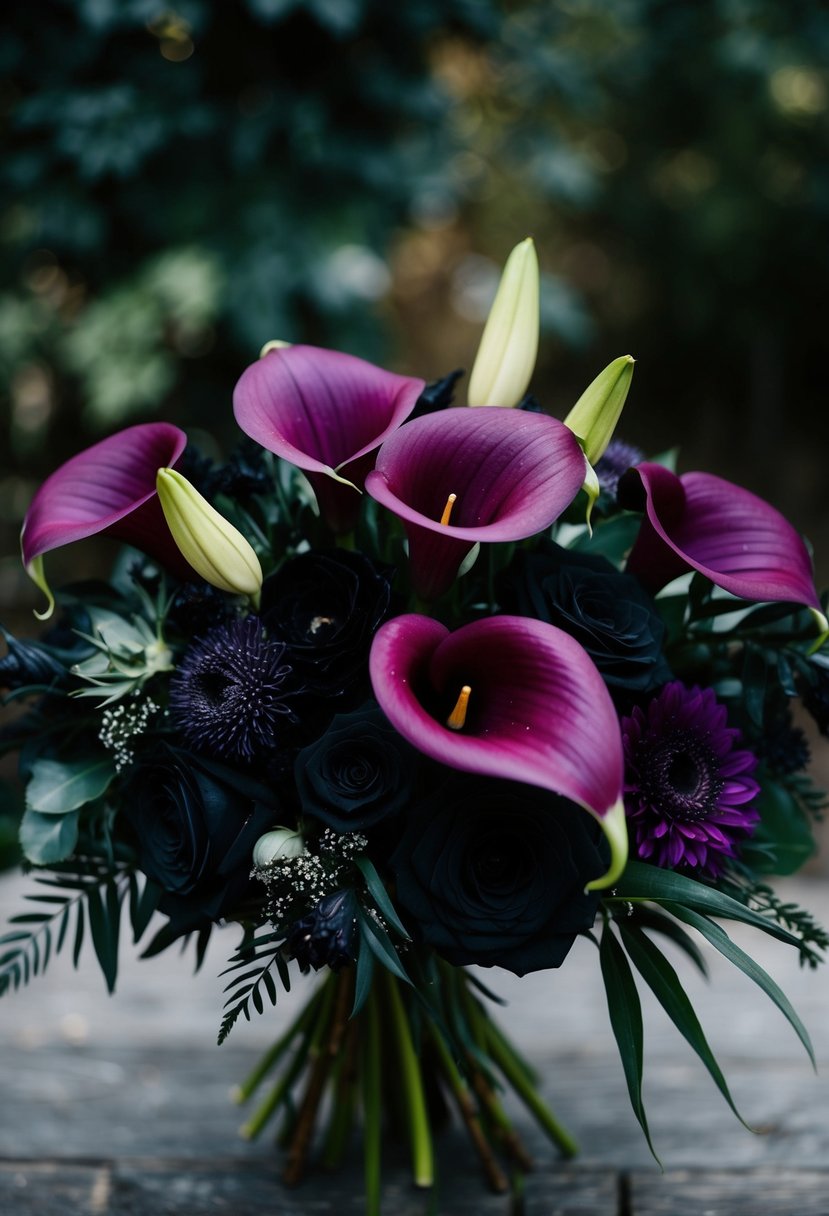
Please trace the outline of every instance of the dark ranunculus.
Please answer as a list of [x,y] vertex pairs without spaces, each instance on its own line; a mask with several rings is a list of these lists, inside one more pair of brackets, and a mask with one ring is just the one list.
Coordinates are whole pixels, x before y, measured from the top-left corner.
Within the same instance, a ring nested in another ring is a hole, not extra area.
[[391,573],[388,568],[379,568],[361,554],[344,550],[307,552],[288,561],[263,584],[261,617],[271,637],[286,644],[286,658],[294,671],[296,681],[310,692],[336,697],[346,691],[355,694],[367,686],[367,660],[373,634],[389,609]]
[[172,916],[196,915],[213,919],[225,914],[247,896],[253,848],[258,838],[275,822],[275,806],[256,799],[260,789],[234,771],[212,763],[207,765],[191,754],[164,748],[152,761],[141,766],[127,788],[123,809],[136,837],[141,870],[168,894],[161,908]]
[[619,572],[605,558],[573,551],[550,543],[537,553],[518,552],[500,580],[499,595],[503,611],[528,616],[553,624],[574,637],[590,656],[611,691],[649,692],[672,678],[662,650],[666,628],[649,595],[633,576]]
[[539,789],[510,782],[458,777],[450,780],[406,814],[406,828],[390,860],[398,903],[414,933],[454,965],[501,966],[519,975],[561,965],[577,935],[593,926],[599,896],[583,891],[586,884],[606,871],[608,853],[599,824],[576,805]]
[[415,754],[412,748],[391,726],[376,704],[370,703],[351,713],[338,714],[322,737],[299,753],[295,765],[295,778],[303,812],[320,820],[338,832],[362,831],[399,812],[410,797],[415,771]]

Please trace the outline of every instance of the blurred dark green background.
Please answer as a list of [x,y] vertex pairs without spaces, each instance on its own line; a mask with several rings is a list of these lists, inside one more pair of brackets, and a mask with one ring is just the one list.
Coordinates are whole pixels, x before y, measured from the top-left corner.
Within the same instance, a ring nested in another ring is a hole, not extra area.
[[273,336],[334,346],[431,378],[471,362],[500,266],[511,245],[533,233],[544,273],[542,350],[534,391],[561,417],[589,379],[614,356],[631,351],[639,362],[621,433],[653,452],[680,444],[683,468],[704,467],[747,484],[782,507],[824,549],[818,571],[829,582],[824,355],[829,268],[829,9],[806,0],[514,0],[220,0],[183,0],[172,9],[151,0],[39,0],[38,5],[4,5],[0,51],[0,553],[0,616],[10,624],[36,597],[18,570],[16,533],[36,483],[70,452],[127,423],[160,416],[232,444],[230,394],[239,372]]

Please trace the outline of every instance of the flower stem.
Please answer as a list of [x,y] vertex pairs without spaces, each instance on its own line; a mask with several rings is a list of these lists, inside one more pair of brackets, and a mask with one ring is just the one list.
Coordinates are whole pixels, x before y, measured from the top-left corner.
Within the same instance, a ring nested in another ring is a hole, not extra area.
[[273,1069],[296,1036],[304,1030],[315,1013],[322,998],[322,986],[305,1005],[286,1031],[263,1056],[250,1074],[234,1091],[234,1100],[241,1105],[250,1098],[268,1074]]
[[381,1078],[380,1055],[380,1023],[377,1006],[377,993],[373,987],[367,999],[365,1015],[366,1025],[362,1048],[361,1069],[364,1121],[364,1160],[366,1203],[366,1216],[380,1216],[381,1190],[380,1180],[381,1172]]
[[538,1124],[557,1147],[564,1157],[571,1158],[578,1154],[578,1144],[570,1134],[556,1118],[544,1102],[535,1086],[528,1078],[525,1069],[517,1066],[514,1051],[504,1049],[503,1044],[496,1035],[488,1034],[487,1045],[494,1060],[514,1090],[530,1111]]
[[320,1034],[315,1033],[309,1057],[312,1061],[310,1072],[289,1145],[287,1162],[283,1171],[283,1181],[288,1185],[295,1185],[303,1178],[318,1109],[332,1066],[340,1051],[350,1005],[352,968],[339,977],[333,976],[326,983],[334,998],[333,1012],[320,1027]]
[[498,1163],[492,1148],[482,1128],[481,1121],[467,1086],[449,1051],[441,1031],[436,1026],[431,1025],[432,1038],[445,1079],[454,1097],[472,1143],[479,1156],[483,1172],[491,1189],[498,1193],[505,1193],[509,1188],[509,1181]]
[[434,1185],[434,1159],[430,1126],[420,1066],[413,1044],[410,1026],[397,981],[390,973],[386,973],[387,989],[394,1035],[402,1072],[402,1082],[405,1098],[406,1113],[409,1125],[414,1181],[417,1187],[428,1188]]
[[351,1022],[346,1032],[346,1040],[336,1073],[330,1118],[323,1148],[322,1159],[323,1169],[334,1170],[341,1165],[353,1123],[354,1105],[357,1075],[357,1051],[359,1039],[358,1024]]

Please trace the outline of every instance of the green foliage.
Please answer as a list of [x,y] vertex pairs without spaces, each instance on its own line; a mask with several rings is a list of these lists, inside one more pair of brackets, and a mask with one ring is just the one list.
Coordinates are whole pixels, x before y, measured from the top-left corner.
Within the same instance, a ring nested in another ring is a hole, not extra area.
[[222,975],[240,972],[226,986],[224,991],[231,994],[227,997],[218,1039],[219,1046],[225,1041],[240,1016],[250,1021],[250,1004],[260,1015],[264,1010],[263,991],[272,1006],[277,1004],[277,990],[273,975],[274,971],[286,992],[290,990],[290,975],[286,959],[282,953],[284,934],[267,929],[264,933],[258,930],[245,932],[241,943]]
[[48,891],[28,895],[26,899],[37,906],[37,910],[18,914],[8,922],[17,927],[0,938],[0,998],[45,971],[52,957],[58,955],[71,941],[73,964],[77,968],[88,928],[96,955],[109,992],[114,991],[118,968],[118,954],[122,905],[127,897],[134,938],[137,942],[145,930],[161,894],[159,889],[147,881],[140,888],[136,874],[123,865],[110,865],[98,858],[80,856],[62,865],[53,865],[49,877],[37,877],[36,882]]

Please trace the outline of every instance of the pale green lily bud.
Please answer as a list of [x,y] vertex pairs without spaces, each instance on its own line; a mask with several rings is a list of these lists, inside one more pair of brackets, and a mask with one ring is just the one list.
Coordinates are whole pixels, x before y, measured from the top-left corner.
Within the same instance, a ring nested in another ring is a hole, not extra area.
[[494,302],[489,313],[470,378],[467,403],[471,406],[516,406],[525,395],[535,366],[539,336],[540,290],[538,261],[532,238],[527,238],[513,249],[505,265]]
[[574,432],[581,442],[587,459],[591,465],[595,464],[605,451],[612,437],[622,411],[631,383],[635,361],[631,355],[625,355],[614,360],[599,374],[583,393],[564,421],[566,426]]
[[173,539],[187,561],[199,575],[212,585],[228,592],[247,595],[257,608],[263,579],[261,567],[255,552],[242,534],[208,503],[189,481],[174,469],[161,467],[158,471],[156,482],[159,499]]
[[294,858],[304,855],[306,851],[301,833],[284,827],[278,827],[262,835],[256,843],[253,850],[253,865],[259,868],[265,868],[274,861]]

